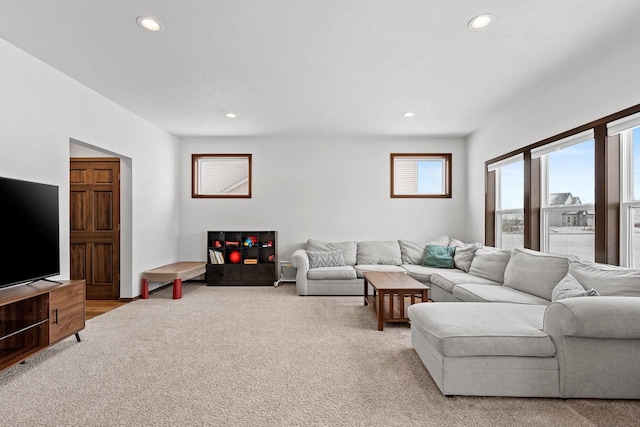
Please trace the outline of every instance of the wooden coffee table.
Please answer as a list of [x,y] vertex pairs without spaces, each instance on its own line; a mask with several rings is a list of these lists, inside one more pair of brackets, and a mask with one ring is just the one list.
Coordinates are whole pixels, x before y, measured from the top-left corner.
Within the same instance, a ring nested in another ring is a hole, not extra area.
[[[405,273],[397,272],[364,272],[364,306],[370,305],[377,315],[378,321],[378,330],[382,332],[384,322],[403,322],[408,323],[409,319],[406,312],[406,307],[416,303],[416,297],[418,297],[420,302],[427,302],[429,287],[412,278]],[[373,289],[373,296],[368,296],[368,285],[371,285]]]

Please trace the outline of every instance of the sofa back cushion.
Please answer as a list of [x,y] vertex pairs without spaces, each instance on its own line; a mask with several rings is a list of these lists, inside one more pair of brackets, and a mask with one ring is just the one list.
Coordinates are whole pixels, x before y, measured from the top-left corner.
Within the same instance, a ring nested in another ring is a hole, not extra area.
[[449,236],[441,236],[430,242],[419,242],[407,240],[397,240],[400,247],[402,263],[407,264],[422,265],[427,244],[434,244],[444,246],[449,246]]
[[640,297],[640,269],[634,269],[615,266],[585,261],[573,261],[569,266],[569,273],[586,289],[594,288],[600,295],[607,296],[631,296]]
[[504,278],[504,285],[517,290],[546,299],[551,301],[554,288],[567,274],[570,261],[576,258],[566,255],[554,254],[525,249],[515,248],[512,252],[511,256],[506,268]]
[[466,272],[469,272],[469,270],[477,249],[483,247],[483,244],[478,242],[470,243],[465,243],[459,240],[455,239],[451,239],[449,246],[455,248],[454,261],[455,268],[457,268]]
[[306,245],[306,251],[325,251],[338,249],[342,249],[344,261],[345,265],[355,265],[357,256],[357,244],[355,241],[333,242],[325,242],[308,238]]
[[400,247],[398,241],[363,241],[357,243],[357,264],[363,265],[370,264],[401,265],[402,261]]
[[493,247],[484,247],[475,251],[475,254],[470,266],[469,273],[473,275],[500,283],[504,283],[504,273],[510,258],[511,251]]

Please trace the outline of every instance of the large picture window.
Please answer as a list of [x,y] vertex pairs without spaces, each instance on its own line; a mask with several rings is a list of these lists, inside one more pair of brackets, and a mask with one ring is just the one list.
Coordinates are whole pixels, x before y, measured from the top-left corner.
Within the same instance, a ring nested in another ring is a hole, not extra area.
[[583,260],[595,261],[595,206],[594,202],[595,186],[594,155],[595,157],[593,131],[588,131],[544,146],[532,152],[532,158],[541,157],[543,187],[541,204],[542,208],[541,244],[543,251],[574,255]]
[[522,184],[505,177],[516,164],[510,160],[519,156],[523,158],[523,208],[524,247],[536,250],[574,255],[583,260],[635,268],[640,268],[640,104],[486,161],[485,222],[485,244],[507,247],[514,244],[508,232],[518,228],[519,218],[513,214],[521,212],[518,206],[512,207],[508,201],[509,194],[518,191],[507,187],[513,183],[517,188]]
[[489,171],[496,171],[495,188],[496,199],[495,204],[495,227],[496,233],[494,246],[506,249],[524,248],[524,163],[522,155],[518,155],[488,166]]
[[621,250],[621,265],[640,269],[640,114],[636,114],[608,124],[608,135],[619,135],[621,150],[621,176],[622,180],[621,193],[621,228],[620,232]]
[[192,154],[192,198],[251,198],[251,168],[252,154]]
[[631,148],[631,153],[629,154],[633,160],[632,163],[632,170],[630,174],[634,195],[633,200],[629,204],[629,234],[631,237],[631,266],[635,268],[640,268],[640,127],[633,130],[630,134],[632,138],[633,142],[629,144]]
[[391,153],[391,198],[451,198],[451,192],[452,154],[441,154]]

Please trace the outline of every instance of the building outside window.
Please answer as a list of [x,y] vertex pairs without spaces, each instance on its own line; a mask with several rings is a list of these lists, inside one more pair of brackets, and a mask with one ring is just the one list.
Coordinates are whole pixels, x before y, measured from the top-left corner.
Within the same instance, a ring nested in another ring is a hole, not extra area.
[[541,250],[548,252],[574,255],[583,260],[595,261],[595,181],[594,160],[595,152],[593,129],[531,150],[532,158],[540,158],[542,175],[541,208]]
[[494,170],[496,174],[496,187],[495,191],[496,197],[495,215],[496,221],[495,228],[496,232],[495,241],[495,246],[506,249],[520,248],[524,248],[524,163],[522,154],[487,166],[489,170]]

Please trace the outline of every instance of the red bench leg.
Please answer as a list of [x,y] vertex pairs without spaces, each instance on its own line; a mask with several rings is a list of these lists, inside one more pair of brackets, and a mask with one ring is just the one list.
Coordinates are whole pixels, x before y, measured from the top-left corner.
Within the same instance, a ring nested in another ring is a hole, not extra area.
[[182,297],[182,280],[180,279],[174,279],[173,284],[173,299],[181,299]]
[[143,278],[142,280],[141,287],[141,298],[144,299],[148,299],[149,297],[149,285],[148,280]]

